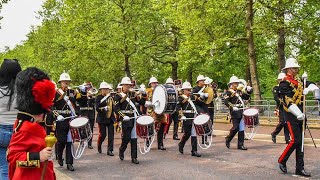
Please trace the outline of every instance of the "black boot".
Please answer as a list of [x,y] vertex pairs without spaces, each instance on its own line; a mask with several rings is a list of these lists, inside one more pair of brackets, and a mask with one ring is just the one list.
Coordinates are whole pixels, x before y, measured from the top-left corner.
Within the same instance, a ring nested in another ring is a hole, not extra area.
[[276,143],[276,136],[272,134],[271,135],[273,143]]
[[58,164],[61,166],[63,166],[63,159],[58,159]]
[[132,161],[132,163],[137,164],[139,164],[139,160],[138,162],[137,158],[133,158]]
[[197,157],[201,157],[200,153],[199,155],[196,151],[194,153],[193,151],[191,155]]
[[247,149],[244,145],[244,131],[239,131],[238,134],[238,149],[243,150],[247,150]]
[[67,164],[67,169],[71,171],[74,171],[74,168],[72,164]]
[[227,148],[230,148],[230,143],[237,132],[237,130],[233,130],[231,129],[228,136],[226,137],[225,138],[226,142],[225,143]]
[[173,140],[181,140],[179,139],[177,134],[176,134],[174,135],[173,136]]
[[191,141],[192,151],[191,149],[192,155],[191,153],[192,156],[201,157],[201,155],[197,153],[197,137],[191,137]]
[[166,149],[163,145],[163,144],[160,146],[158,146],[158,150],[166,150]]
[[92,145],[88,145],[88,147],[89,149],[93,149],[93,146]]
[[97,145],[98,153],[100,153],[101,155],[102,151],[101,144],[99,144]]
[[227,148],[229,149],[230,147],[230,142],[228,137],[225,137],[225,143]]
[[295,174],[300,176],[307,177],[311,177],[311,174],[306,172],[303,168],[302,170],[296,170]]
[[181,140],[178,145],[179,147],[179,151],[182,155],[183,153],[183,149],[185,144],[187,140],[186,136],[184,135],[183,135]]
[[114,155],[112,151],[108,151],[107,154],[107,155],[111,156],[115,156]]
[[286,164],[280,163],[279,162],[279,166],[280,170],[284,173],[287,173],[287,169]]

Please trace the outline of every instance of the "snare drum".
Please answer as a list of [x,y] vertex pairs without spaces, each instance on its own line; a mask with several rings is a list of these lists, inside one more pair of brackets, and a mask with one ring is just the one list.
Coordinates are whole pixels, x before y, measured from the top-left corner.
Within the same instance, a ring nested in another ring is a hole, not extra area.
[[259,125],[259,114],[258,110],[253,108],[248,108],[250,109],[246,109],[243,113],[244,122],[247,127],[252,128],[258,125]]
[[157,114],[167,113],[168,114],[172,114],[175,112],[177,104],[178,96],[176,89],[174,85],[165,84],[163,85],[158,85],[153,91],[152,100],[152,104],[154,104],[154,112]]
[[199,136],[208,135],[212,132],[212,124],[210,120],[210,116],[206,114],[201,114],[197,116],[193,121],[197,135]]
[[73,119],[70,123],[70,130],[72,138],[74,142],[80,142],[84,140],[89,140],[92,138],[92,134],[90,126],[89,121],[87,118],[83,117]]
[[318,100],[319,102],[320,98],[320,89],[316,89],[315,91],[314,89],[314,96],[315,100]]
[[151,116],[143,115],[145,116],[140,116],[136,121],[136,130],[137,134],[140,138],[145,139],[150,137],[154,135],[154,120]]

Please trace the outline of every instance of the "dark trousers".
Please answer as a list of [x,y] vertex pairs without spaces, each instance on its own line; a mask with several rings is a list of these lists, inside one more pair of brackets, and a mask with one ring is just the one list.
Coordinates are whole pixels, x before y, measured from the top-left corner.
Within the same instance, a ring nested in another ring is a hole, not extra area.
[[291,141],[290,142],[285,149],[278,160],[279,163],[285,164],[295,149],[296,153],[296,170],[303,170],[304,168],[304,152],[301,151],[302,143],[302,121],[299,121],[295,119],[296,120],[291,121],[287,121],[288,129],[291,137]]
[[243,146],[244,142],[244,131],[239,131],[239,127],[241,119],[241,118],[237,119],[231,119],[232,123],[233,123],[233,127],[230,129],[230,133],[229,134],[226,138],[227,141],[230,142],[231,142],[234,136],[238,133],[238,147],[239,147]]
[[131,130],[134,128],[132,127],[122,127],[122,140],[121,145],[119,149],[119,153],[124,153],[126,149],[129,142],[131,143],[131,158],[134,159],[132,158],[137,158],[137,138],[133,139],[131,139]]
[[106,132],[107,134],[107,128],[108,130],[108,151],[113,151],[114,139],[114,127],[112,123],[108,124],[102,123],[98,123],[99,133],[98,140],[97,142],[98,146],[101,146],[105,139],[107,135]]
[[163,145],[163,141],[164,131],[166,124],[162,123],[161,123],[157,125],[160,127],[159,128],[157,132],[157,137],[158,147],[164,146]]
[[178,115],[179,114],[175,113],[169,116],[169,122],[166,134],[168,134],[168,132],[172,123],[173,122],[174,122],[173,137],[178,137],[178,123],[179,123],[178,119]]
[[[184,147],[186,142],[190,137],[191,135],[192,123],[188,122],[185,121],[183,124],[184,131],[184,135],[183,135],[179,144],[183,147]],[[197,137],[191,137],[191,144],[192,148],[191,152],[197,152]]]
[[[95,119],[89,119],[90,126],[92,134],[93,134],[93,129],[95,121]],[[92,141],[93,137],[88,141],[88,145],[91,146],[92,145]]]
[[71,148],[72,142],[68,142],[66,143],[58,141],[56,146],[57,156],[58,160],[62,160],[63,158],[63,153],[65,146],[66,148],[66,164],[73,164],[73,159],[71,151],[72,150]]
[[284,131],[285,140],[288,141],[290,140],[290,138],[287,124],[284,117],[284,113],[282,111],[284,110],[280,111],[279,112],[279,122],[275,129],[271,134],[273,136],[277,136],[280,132],[282,129],[283,127]]

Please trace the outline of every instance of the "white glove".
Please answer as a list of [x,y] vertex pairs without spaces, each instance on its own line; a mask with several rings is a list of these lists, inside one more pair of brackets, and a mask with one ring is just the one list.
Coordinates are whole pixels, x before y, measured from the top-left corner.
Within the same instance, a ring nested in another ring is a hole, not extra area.
[[237,107],[232,107],[232,110],[235,111],[239,111],[239,108]]
[[208,97],[208,93],[200,93],[200,97],[203,98],[207,98]]
[[303,120],[305,119],[305,115],[304,115],[296,104],[292,104],[288,109],[290,113],[291,113],[296,116],[298,120]]
[[297,119],[301,121],[305,120],[305,114],[302,113],[298,115],[297,118]]
[[246,89],[249,93],[252,89],[252,87],[251,86],[247,86]]
[[79,89],[81,92],[85,92],[86,91],[86,87],[84,85],[80,85],[79,88]]
[[126,116],[124,116],[123,119],[123,121],[129,121],[130,119],[130,117]]
[[303,94],[306,95],[311,91],[313,92],[318,89],[320,89],[314,84],[310,84],[308,87],[303,90]]
[[186,119],[185,115],[184,117],[183,115],[181,118],[182,121],[185,121]]
[[105,106],[104,109],[106,111],[108,111],[108,106]]
[[145,103],[145,107],[151,107],[152,106],[152,102],[150,101],[146,101]]
[[60,114],[57,118],[57,121],[63,121],[64,119],[65,118],[61,115]]

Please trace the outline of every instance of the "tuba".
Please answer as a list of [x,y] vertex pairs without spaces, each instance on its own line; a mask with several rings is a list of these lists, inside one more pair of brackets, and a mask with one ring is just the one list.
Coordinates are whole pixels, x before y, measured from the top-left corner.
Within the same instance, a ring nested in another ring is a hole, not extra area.
[[109,97],[107,101],[107,108],[108,106],[107,116],[108,120],[111,116],[113,111],[112,106],[113,108],[113,101],[112,97]]

